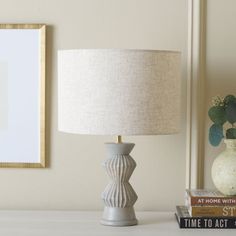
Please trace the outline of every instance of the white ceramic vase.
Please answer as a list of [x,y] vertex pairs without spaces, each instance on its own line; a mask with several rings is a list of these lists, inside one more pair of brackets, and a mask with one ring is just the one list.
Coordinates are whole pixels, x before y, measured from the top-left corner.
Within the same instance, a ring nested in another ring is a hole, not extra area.
[[216,188],[222,193],[226,195],[236,195],[236,139],[225,139],[224,141],[226,145],[226,149],[221,153],[217,156],[213,163],[212,168],[212,179],[214,183]]

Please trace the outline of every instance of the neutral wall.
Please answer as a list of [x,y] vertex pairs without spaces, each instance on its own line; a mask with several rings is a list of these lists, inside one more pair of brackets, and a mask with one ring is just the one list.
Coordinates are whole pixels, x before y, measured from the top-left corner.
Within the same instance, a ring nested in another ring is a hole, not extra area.
[[236,32],[235,28],[236,16],[236,0],[207,0],[206,39],[206,83],[207,87],[206,100],[206,112],[205,117],[206,123],[205,156],[205,175],[204,179],[205,183],[205,187],[210,188],[214,187],[211,177],[211,167],[215,157],[225,148],[223,143],[217,148],[210,146],[208,139],[208,128],[210,127],[211,123],[207,115],[207,111],[211,104],[212,97],[217,95],[224,96],[230,94],[236,94],[236,48],[235,44],[236,40]]
[[124,137],[125,141],[135,142],[136,146],[132,154],[137,163],[137,167],[131,179],[134,188],[140,197],[135,205],[138,210],[174,210],[176,204],[182,204],[185,184],[186,109],[186,65],[187,27],[187,0],[54,0],[0,0],[0,23],[44,23],[48,24],[47,39],[47,154],[49,167],[45,169],[0,169],[0,184],[1,188],[0,209],[101,209],[103,205],[100,198],[100,194],[109,180],[101,166],[105,154],[103,143],[114,139],[113,137],[83,136],[66,134],[57,132],[57,49],[88,48],[135,48],[179,50],[183,52],[182,62],[183,66],[182,121],[182,131],[179,135],[157,137],[153,136],[145,137]]

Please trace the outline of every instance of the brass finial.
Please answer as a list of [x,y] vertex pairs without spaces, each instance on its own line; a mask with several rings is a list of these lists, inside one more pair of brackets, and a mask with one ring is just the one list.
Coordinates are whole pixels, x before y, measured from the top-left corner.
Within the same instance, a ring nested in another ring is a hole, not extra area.
[[123,136],[119,135],[117,137],[117,143],[122,143],[122,137]]

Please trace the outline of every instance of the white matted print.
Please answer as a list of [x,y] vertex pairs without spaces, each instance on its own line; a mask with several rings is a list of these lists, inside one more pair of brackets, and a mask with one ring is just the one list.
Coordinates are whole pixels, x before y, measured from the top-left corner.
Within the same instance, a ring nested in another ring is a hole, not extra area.
[[32,24],[32,25],[0,24],[0,167],[45,167],[45,127],[44,123],[45,85],[45,25]]

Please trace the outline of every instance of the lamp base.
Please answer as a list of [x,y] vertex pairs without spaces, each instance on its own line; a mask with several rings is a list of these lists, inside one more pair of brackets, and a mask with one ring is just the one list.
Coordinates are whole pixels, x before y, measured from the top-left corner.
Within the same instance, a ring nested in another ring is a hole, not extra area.
[[108,155],[108,158],[103,164],[111,180],[102,194],[102,198],[104,202],[105,206],[103,217],[101,221],[102,225],[117,226],[127,226],[136,225],[137,223],[133,206],[137,199],[137,196],[135,192],[129,182],[130,177],[132,173],[136,166],[134,159],[128,154],[132,151],[134,145],[133,143],[105,143]]
[[135,216],[135,213],[133,207],[120,208],[116,207],[106,207],[104,208],[103,217],[101,221],[101,224],[109,226],[130,226],[135,225],[137,224],[137,220]]

